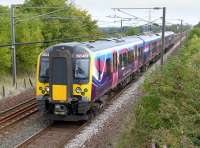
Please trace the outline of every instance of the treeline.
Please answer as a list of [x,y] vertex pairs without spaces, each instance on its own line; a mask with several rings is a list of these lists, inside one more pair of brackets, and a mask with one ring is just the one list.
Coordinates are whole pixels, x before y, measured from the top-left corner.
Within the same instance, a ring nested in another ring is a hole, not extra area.
[[141,26],[136,27],[126,26],[122,27],[124,28],[116,27],[102,27],[100,28],[101,32],[102,32],[106,35],[105,36],[109,37],[113,37],[114,35],[114,37],[127,36],[136,35],[142,33],[142,29]]
[[[163,27],[155,23],[150,26],[148,23],[148,25],[144,25],[135,27],[127,26],[123,26],[122,28],[118,27],[101,27],[100,29],[107,37],[111,37],[116,36],[114,37],[124,36],[128,36],[140,34],[144,32],[153,32],[158,33],[156,32],[161,32],[162,28]],[[166,27],[166,31],[172,31],[176,33],[182,32],[181,31],[181,25],[179,24],[175,24],[171,25],[167,25]],[[191,26],[189,25],[183,25],[182,28],[183,31],[190,30],[191,28]]]
[[[85,10],[81,10],[70,4],[64,0],[25,0],[24,4],[19,7],[15,8],[15,23],[16,41],[17,43],[40,42],[47,42],[45,43],[37,43],[29,45],[17,45],[16,51],[17,59],[17,69],[18,73],[30,73],[34,71],[37,59],[37,57],[42,50],[46,47],[59,42],[76,41],[82,41],[87,40],[94,39],[102,35],[98,29],[96,22],[92,20],[91,16]],[[11,44],[10,21],[10,8],[6,7],[0,6],[0,46],[2,45]],[[4,75],[10,73],[11,69],[11,47],[0,47],[0,73]]]

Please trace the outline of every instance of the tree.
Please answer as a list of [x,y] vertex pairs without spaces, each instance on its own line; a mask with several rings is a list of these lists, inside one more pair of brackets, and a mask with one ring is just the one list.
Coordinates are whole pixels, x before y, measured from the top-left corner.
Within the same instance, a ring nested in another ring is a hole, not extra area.
[[[10,26],[8,25],[10,22],[10,20],[8,16],[9,16],[8,13],[8,9],[9,8],[5,7],[0,6],[0,44],[2,45],[9,44],[10,40]],[[1,75],[3,75],[9,72],[10,71],[11,63],[10,48],[8,47],[2,47],[4,48],[0,48],[0,71]]]
[[[95,37],[101,35],[96,24],[96,21],[93,21],[91,17],[87,11],[81,10],[70,4],[64,0],[25,0],[23,5],[15,9],[15,15],[16,17],[15,22],[16,42],[19,43],[39,41],[49,41],[60,40],[60,42],[75,41],[84,41],[97,38]],[[46,44],[34,44],[29,46],[25,45],[17,45],[16,49],[17,69],[18,73],[25,73],[34,71],[37,60],[37,57],[42,50],[46,47]],[[0,18],[0,41],[1,45],[3,44],[10,43],[10,17],[11,16],[7,15]],[[0,48],[0,72],[5,74],[9,72],[11,67],[11,56],[10,47],[6,48]],[[10,11],[8,7],[0,7],[0,12],[4,11],[8,13]],[[55,42],[51,42],[48,46],[57,43]],[[44,16],[38,16],[42,14]],[[55,13],[48,13],[53,12]]]
[[[36,61],[37,57],[42,50],[41,45],[33,44],[35,45],[27,46],[17,46],[16,51],[17,67],[18,71],[22,72],[22,73],[26,72],[30,72],[34,71],[37,60]],[[30,20],[17,25],[16,26],[16,42],[20,43],[27,42],[42,41],[43,39],[43,37],[41,27],[42,26],[41,22],[32,20]]]

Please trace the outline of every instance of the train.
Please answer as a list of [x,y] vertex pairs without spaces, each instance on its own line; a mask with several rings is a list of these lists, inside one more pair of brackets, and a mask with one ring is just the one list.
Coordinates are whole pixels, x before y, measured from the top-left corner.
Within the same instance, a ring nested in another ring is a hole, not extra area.
[[[162,40],[161,42],[161,33],[154,34],[138,35],[118,38],[106,38],[85,42],[74,42],[57,44],[45,49],[38,57],[36,79],[36,96],[39,110],[42,112],[45,117],[51,120],[68,121],[78,121],[87,120],[90,118],[90,114],[96,110],[102,108],[103,104],[102,97],[106,94],[112,91],[116,91],[120,88],[122,88],[132,80],[136,78],[141,71],[145,71],[148,67],[150,63],[154,62],[160,57]],[[175,42],[175,32],[166,31],[165,34],[165,50],[169,49]]]

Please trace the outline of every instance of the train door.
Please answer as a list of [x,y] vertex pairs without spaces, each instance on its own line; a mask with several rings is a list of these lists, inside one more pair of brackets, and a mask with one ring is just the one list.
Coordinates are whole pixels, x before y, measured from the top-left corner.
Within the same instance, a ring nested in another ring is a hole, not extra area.
[[137,50],[138,50],[138,57],[139,61],[138,59],[139,63],[140,68],[142,66],[144,62],[143,51],[143,47],[139,46]]
[[51,53],[50,54],[50,60],[49,58],[50,64],[50,70],[49,68],[50,76],[50,93],[52,101],[57,102],[67,102],[70,96],[71,96],[72,82],[72,61],[71,54],[68,52],[70,51],[62,50],[56,50]]
[[144,45],[143,56],[143,63],[141,64],[145,64],[147,61],[148,63],[148,61],[150,57],[150,42],[147,43],[147,41]]
[[112,62],[111,64],[111,59],[109,56],[106,60],[106,78],[107,82],[106,80],[106,86],[111,87],[112,81],[112,72],[111,70],[112,66],[111,68]]
[[116,86],[118,82],[118,62],[117,58],[118,60],[117,56],[117,52],[115,50],[113,53],[112,68],[113,66],[112,79],[112,88],[116,87]]

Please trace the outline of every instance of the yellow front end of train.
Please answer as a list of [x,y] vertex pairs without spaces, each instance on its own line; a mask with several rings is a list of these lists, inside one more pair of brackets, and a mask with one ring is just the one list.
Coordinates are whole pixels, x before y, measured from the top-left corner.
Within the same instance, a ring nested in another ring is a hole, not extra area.
[[64,45],[60,44],[45,50],[38,58],[37,71],[36,93],[39,110],[44,113],[45,116],[50,119],[55,120],[75,121],[82,120],[87,120],[88,117],[87,114],[90,109],[91,104],[92,84],[92,59],[89,53],[85,48],[67,44]]

